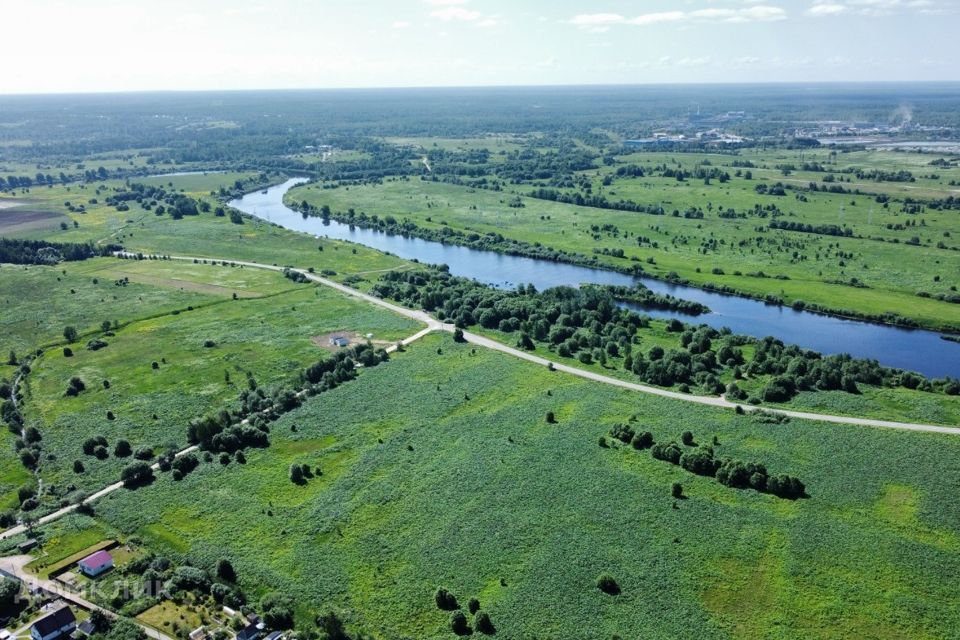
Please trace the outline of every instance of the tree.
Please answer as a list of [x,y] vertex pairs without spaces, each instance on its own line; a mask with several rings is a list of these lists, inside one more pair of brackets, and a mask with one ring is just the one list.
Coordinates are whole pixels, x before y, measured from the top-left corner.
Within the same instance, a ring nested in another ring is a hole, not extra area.
[[464,334],[463,329],[457,328],[454,330],[453,337],[454,341],[460,343],[465,342]]
[[131,464],[124,468],[121,473],[121,480],[126,488],[133,488],[147,484],[154,480],[154,475],[153,470],[148,463],[140,461]]
[[295,463],[290,466],[289,475],[291,482],[298,484],[303,484],[305,481],[301,465]]
[[647,449],[653,446],[654,441],[652,434],[648,431],[646,431],[635,435],[631,443],[634,449],[640,450]]
[[293,625],[293,600],[287,595],[276,593],[269,593],[261,599],[260,605],[264,620],[267,626],[274,629],[290,629]]
[[238,225],[244,223],[243,218],[239,211],[235,209],[231,209],[229,216],[231,222]]
[[89,620],[95,632],[100,633],[106,632],[111,627],[111,619],[99,609],[92,609]]
[[0,577],[0,612],[10,612],[15,605],[20,591],[21,586],[19,582],[4,577]]
[[556,423],[556,419],[555,415],[553,411],[548,411],[546,414],[546,422],[550,424],[552,424]]
[[78,335],[77,330],[72,326],[66,326],[63,331],[63,335],[66,340],[70,343],[76,342]]
[[684,431],[681,435],[681,442],[686,446],[693,446],[694,440],[692,432],[688,431]]
[[437,589],[435,596],[435,601],[438,608],[442,610],[454,610],[459,608],[459,605],[455,596],[443,587]]
[[672,498],[679,499],[683,497],[683,489],[680,483],[676,482],[672,484],[671,492]]
[[10,350],[8,359],[7,364],[11,366],[15,366],[18,364],[18,360],[16,354],[14,350]]
[[614,578],[608,574],[603,574],[597,578],[597,586],[601,591],[609,595],[617,595],[622,591]]
[[110,320],[104,320],[101,324],[101,330],[104,332],[109,332],[110,330],[112,325]]
[[73,471],[78,474],[84,472],[85,468],[81,460],[75,460],[73,464]]
[[114,457],[129,457],[132,453],[132,448],[130,444],[127,440],[121,439],[116,442],[114,449]]
[[471,597],[468,602],[468,610],[470,614],[476,614],[480,608],[480,604],[479,600],[475,597]]
[[231,562],[227,559],[219,559],[217,566],[217,576],[220,578],[229,582],[236,582],[236,578],[237,578],[235,570]]
[[350,640],[347,634],[342,621],[335,612],[331,611],[326,614],[318,617],[315,622],[317,626],[326,636],[326,640]]
[[486,612],[478,612],[474,619],[474,626],[477,631],[486,635],[490,635],[495,634],[496,630],[489,616]]
[[461,611],[456,611],[451,614],[450,622],[451,628],[456,635],[466,635],[470,633],[470,629],[468,625],[466,615]]

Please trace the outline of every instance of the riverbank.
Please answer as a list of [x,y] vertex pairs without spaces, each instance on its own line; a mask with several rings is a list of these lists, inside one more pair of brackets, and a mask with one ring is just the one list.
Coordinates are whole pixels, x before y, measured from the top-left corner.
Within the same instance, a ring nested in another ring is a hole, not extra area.
[[[315,235],[351,241],[411,260],[448,265],[452,273],[497,286],[511,288],[521,283],[532,283],[539,289],[565,285],[593,284],[631,286],[639,281],[656,292],[698,302],[714,311],[698,317],[697,321],[717,328],[728,327],[734,332],[760,338],[771,335],[784,341],[826,354],[848,353],[857,358],[876,359],[886,366],[916,371],[932,378],[949,376],[960,377],[960,348],[941,340],[939,333],[905,329],[838,318],[774,305],[614,271],[474,249],[451,243],[435,242],[409,235],[391,235],[382,231],[304,215],[283,204],[283,196],[294,186],[307,181],[300,177],[272,187],[264,194],[257,192],[231,202],[231,206],[283,227]],[[665,311],[649,311],[649,315],[659,318],[676,318],[689,323],[692,317]]]

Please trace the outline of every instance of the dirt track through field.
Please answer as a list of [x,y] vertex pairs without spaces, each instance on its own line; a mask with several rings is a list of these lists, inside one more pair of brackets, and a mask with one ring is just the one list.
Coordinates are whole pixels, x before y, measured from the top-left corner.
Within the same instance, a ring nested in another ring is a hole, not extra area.
[[[466,342],[493,350],[574,376],[636,392],[723,409],[735,409],[739,407],[747,413],[762,410],[757,407],[730,402],[721,396],[701,396],[681,393],[637,383],[622,380],[548,360],[528,352],[517,349],[483,336],[464,331],[463,336]],[[426,324],[426,328],[399,342],[404,346],[408,345],[435,331],[454,332],[457,328],[452,324],[440,322],[425,312],[403,307],[301,269],[292,269],[312,281]],[[874,419],[811,413],[779,409],[763,408],[765,412],[801,419],[848,425],[954,435],[960,435],[960,427],[888,421]],[[284,267],[243,261],[183,256],[168,256],[170,260],[191,261],[216,261],[282,272]],[[46,524],[77,510],[77,505],[70,505],[39,519],[35,524]],[[90,503],[121,488],[124,484],[118,482],[104,488],[81,501],[86,504]],[[0,541],[26,531],[25,525],[18,525],[0,533]],[[194,446],[180,451],[178,457],[198,449]],[[396,352],[397,346],[393,345],[385,349],[389,352]],[[132,254],[122,254],[132,258]]]

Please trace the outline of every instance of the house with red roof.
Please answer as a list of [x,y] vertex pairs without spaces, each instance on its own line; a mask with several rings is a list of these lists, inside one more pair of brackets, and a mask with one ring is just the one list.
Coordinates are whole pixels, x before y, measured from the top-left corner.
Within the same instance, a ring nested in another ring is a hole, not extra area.
[[88,577],[95,577],[114,567],[114,562],[110,553],[105,550],[100,550],[80,560],[78,564],[80,571]]

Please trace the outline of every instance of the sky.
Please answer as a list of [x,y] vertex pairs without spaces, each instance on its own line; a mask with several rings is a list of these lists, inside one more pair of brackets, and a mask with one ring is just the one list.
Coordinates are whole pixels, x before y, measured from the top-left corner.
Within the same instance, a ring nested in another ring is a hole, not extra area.
[[0,0],[4,26],[0,44],[0,94],[115,91],[430,86],[857,81],[959,81],[956,38],[960,30],[960,0],[165,0]]

